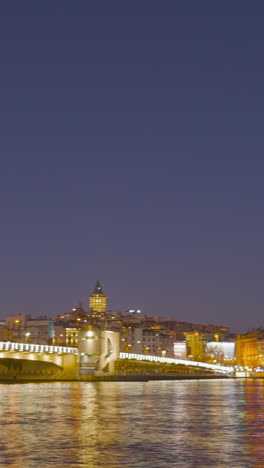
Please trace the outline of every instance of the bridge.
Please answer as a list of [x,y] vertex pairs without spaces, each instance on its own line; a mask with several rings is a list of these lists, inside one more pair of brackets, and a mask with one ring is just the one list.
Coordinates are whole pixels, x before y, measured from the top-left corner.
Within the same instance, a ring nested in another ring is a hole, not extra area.
[[159,356],[145,355],[129,353],[125,353],[121,352],[119,355],[119,359],[124,359],[140,361],[147,361],[155,363],[170,364],[178,365],[183,366],[200,369],[208,370],[210,371],[227,375],[231,374],[234,370],[232,366],[226,366],[219,364],[212,364],[204,362],[195,361],[184,359],[168,358]]
[[51,346],[45,345],[24,343],[0,342],[0,380],[19,379],[28,380],[59,379],[57,380],[74,379],[78,377],[77,371],[78,367],[78,348],[70,347]]
[[127,372],[160,372],[164,373],[168,372],[181,373],[183,368],[195,371],[195,374],[207,372],[226,375],[231,375],[234,367],[217,364],[213,364],[195,361],[157,356],[119,352],[119,336],[117,332],[105,331],[96,333],[89,331],[81,334],[79,347],[54,346],[26,343],[0,342],[0,380],[20,379],[25,380],[85,380],[92,375],[99,376],[106,375],[123,374]]

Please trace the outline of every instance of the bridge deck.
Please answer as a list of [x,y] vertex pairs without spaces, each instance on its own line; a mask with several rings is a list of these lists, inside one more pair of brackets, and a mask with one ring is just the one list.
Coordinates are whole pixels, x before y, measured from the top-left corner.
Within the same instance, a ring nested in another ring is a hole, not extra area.
[[78,354],[78,348],[73,347],[55,346],[26,343],[1,342],[0,342],[0,351],[11,351],[15,352],[36,353],[41,353],[62,354]]
[[166,364],[178,364],[187,366],[198,367],[202,368],[209,369],[223,373],[230,373],[234,370],[232,366],[226,366],[218,364],[212,364],[208,363],[189,360],[181,359],[169,358],[158,356],[145,355],[121,352],[119,356],[120,359],[127,359],[144,360],[154,362],[158,362]]

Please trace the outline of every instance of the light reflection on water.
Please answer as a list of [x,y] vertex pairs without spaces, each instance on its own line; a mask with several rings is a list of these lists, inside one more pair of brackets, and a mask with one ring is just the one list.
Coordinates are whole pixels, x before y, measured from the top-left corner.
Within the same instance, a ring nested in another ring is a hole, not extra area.
[[131,467],[135,468],[186,467],[243,468],[264,467],[264,380],[196,380],[192,381],[127,382],[69,383],[52,383],[0,385],[0,422],[1,426],[0,449],[0,465],[19,468],[100,467],[116,468]]

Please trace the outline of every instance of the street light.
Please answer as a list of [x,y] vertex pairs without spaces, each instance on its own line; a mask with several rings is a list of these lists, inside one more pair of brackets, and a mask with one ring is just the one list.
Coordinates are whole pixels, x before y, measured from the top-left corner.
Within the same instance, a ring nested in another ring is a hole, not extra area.
[[28,333],[25,333],[25,337],[26,337],[25,341],[28,342],[30,335],[31,335],[30,332],[26,332]]

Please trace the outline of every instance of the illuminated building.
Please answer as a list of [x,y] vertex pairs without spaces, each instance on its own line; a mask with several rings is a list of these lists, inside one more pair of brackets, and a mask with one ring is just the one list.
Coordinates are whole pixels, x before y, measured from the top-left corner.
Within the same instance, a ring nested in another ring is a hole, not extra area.
[[66,346],[78,346],[79,344],[79,333],[81,329],[82,328],[71,327],[73,328],[66,328]]
[[103,315],[106,313],[106,301],[107,299],[103,292],[100,282],[97,280],[93,293],[91,294],[89,304],[91,312],[91,315],[95,317]]
[[253,367],[264,367],[264,330],[258,330],[251,332],[244,335],[238,335],[236,343],[236,354],[237,364],[244,366]]
[[204,358],[205,352],[205,344],[202,335],[198,332],[193,332],[191,333],[184,333],[187,344],[187,351],[188,357],[194,360],[198,360],[198,361]]

